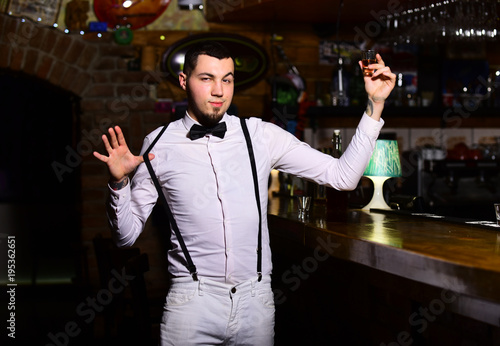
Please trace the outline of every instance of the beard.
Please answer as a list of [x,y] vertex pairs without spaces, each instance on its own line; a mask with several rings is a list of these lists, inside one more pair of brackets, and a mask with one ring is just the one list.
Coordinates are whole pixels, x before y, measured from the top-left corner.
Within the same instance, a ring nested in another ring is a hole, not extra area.
[[188,87],[186,88],[187,94],[188,106],[188,110],[192,113],[191,116],[195,117],[198,122],[205,127],[210,128],[216,125],[221,120],[224,115],[227,108],[223,107],[212,107],[212,110],[207,111],[203,111],[203,110],[199,108],[192,95]]

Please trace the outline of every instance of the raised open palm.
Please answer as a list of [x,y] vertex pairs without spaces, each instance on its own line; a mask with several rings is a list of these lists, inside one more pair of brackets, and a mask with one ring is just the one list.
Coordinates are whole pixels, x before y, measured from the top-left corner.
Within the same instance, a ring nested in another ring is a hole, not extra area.
[[[118,125],[108,130],[110,139],[104,134],[102,137],[108,156],[103,155],[97,152],[93,153],[96,158],[107,164],[110,175],[112,180],[117,182],[122,180],[136,169],[137,166],[144,161],[143,156],[136,156],[131,153],[126,142],[121,129]],[[154,157],[153,154],[149,154],[149,158],[151,161]]]

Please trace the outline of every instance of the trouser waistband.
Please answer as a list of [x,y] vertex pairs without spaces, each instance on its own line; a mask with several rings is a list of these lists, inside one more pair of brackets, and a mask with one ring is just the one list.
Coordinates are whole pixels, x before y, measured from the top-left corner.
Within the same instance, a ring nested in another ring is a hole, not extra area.
[[191,277],[183,277],[171,278],[172,287],[179,286],[198,287],[198,294],[202,296],[205,292],[224,296],[238,294],[243,294],[250,292],[253,296],[256,286],[264,284],[269,284],[271,281],[270,275],[263,275],[261,281],[259,282],[257,277],[235,284],[223,283],[202,277],[198,277],[198,281],[194,281]]

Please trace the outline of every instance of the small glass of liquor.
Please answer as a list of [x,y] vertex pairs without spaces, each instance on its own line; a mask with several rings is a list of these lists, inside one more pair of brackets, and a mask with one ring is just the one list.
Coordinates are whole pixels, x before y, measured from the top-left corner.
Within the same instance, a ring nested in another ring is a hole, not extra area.
[[303,221],[304,221],[308,218],[311,201],[311,197],[307,196],[297,196],[298,202],[298,218]]
[[497,221],[497,224],[500,225],[500,203],[494,203],[494,207]]
[[363,75],[371,77],[373,74],[373,69],[369,69],[367,65],[374,64],[377,62],[376,57],[376,51],[372,50],[366,50],[362,52]]

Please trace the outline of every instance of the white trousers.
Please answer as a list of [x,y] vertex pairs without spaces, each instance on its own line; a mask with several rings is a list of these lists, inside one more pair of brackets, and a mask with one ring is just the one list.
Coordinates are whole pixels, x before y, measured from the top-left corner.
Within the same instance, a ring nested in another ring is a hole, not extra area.
[[173,345],[177,346],[188,345],[254,345],[263,346],[274,345],[274,320],[275,308],[270,276],[264,276],[260,282],[255,279],[249,280],[236,285],[231,285],[217,282],[202,278],[195,282],[191,277],[173,279],[167,296],[160,331],[160,346]]

